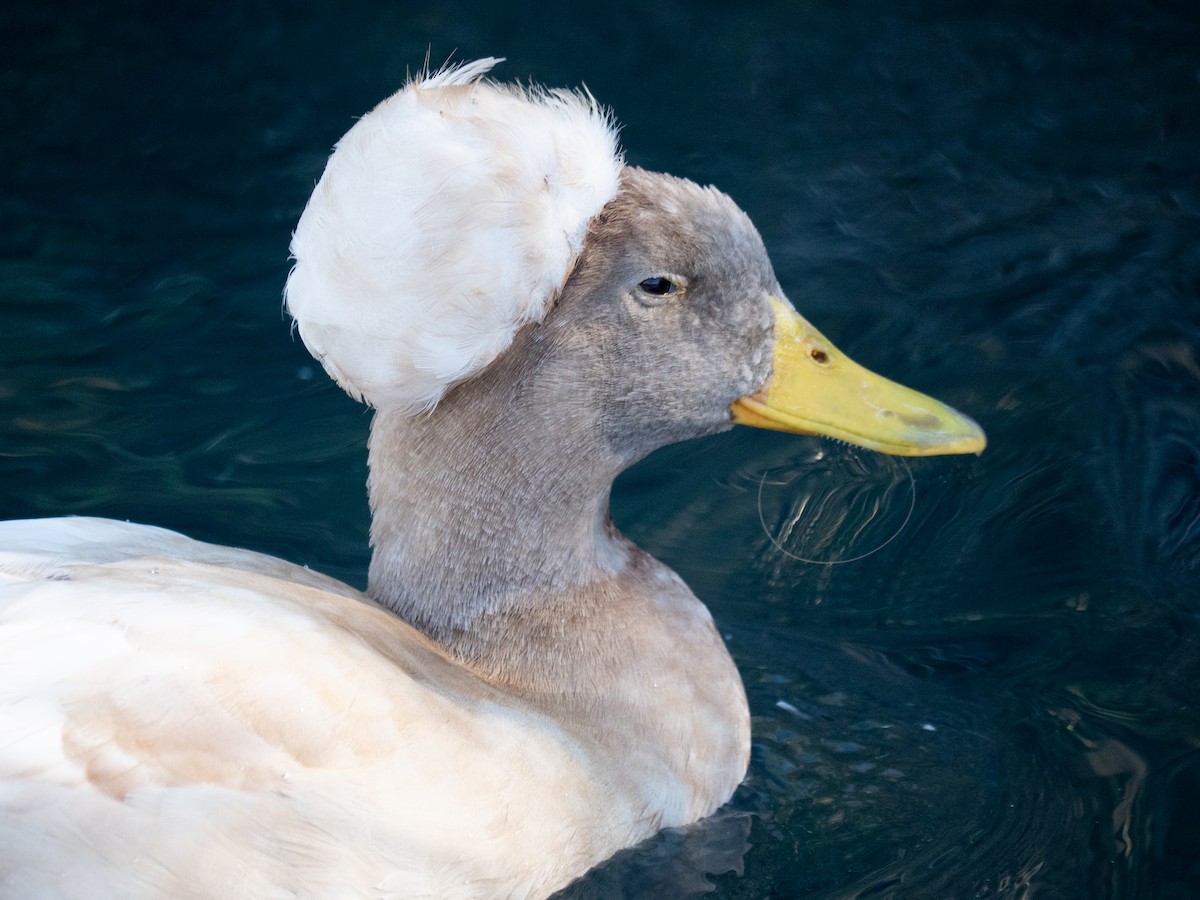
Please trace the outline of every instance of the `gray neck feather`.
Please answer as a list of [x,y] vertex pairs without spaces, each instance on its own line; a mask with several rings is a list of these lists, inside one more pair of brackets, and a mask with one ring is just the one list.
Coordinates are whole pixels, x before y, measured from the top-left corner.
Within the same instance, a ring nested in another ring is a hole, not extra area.
[[[625,465],[597,436],[597,424],[586,420],[591,404],[576,394],[587,386],[550,377],[520,378],[513,364],[540,365],[523,353],[502,356],[487,372],[449,393],[433,414],[414,416],[377,412],[371,430],[369,491],[373,515],[369,593],[406,620],[453,650],[454,635],[471,628],[481,616],[512,613],[546,595],[560,593],[622,570],[630,554],[629,545],[614,532],[607,518],[611,481]],[[514,388],[515,380],[537,384],[534,390]]]

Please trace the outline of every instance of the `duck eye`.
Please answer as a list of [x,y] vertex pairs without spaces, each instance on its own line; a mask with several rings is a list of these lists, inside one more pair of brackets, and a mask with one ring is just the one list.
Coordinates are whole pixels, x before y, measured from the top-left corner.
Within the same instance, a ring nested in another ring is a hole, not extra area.
[[656,276],[645,279],[638,284],[638,288],[645,294],[655,297],[665,297],[678,293],[680,288],[675,282],[668,278],[660,276]]

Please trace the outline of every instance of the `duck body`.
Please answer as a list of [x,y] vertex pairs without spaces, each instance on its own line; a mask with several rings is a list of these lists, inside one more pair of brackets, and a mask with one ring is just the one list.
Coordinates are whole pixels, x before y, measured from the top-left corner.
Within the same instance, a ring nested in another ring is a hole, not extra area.
[[732,795],[749,762],[749,711],[740,678],[707,610],[675,573],[622,538],[608,517],[610,487],[617,474],[660,446],[745,424],[825,435],[897,454],[976,452],[984,445],[978,426],[935,401],[870,374],[843,357],[787,303],[751,221],[720,191],[622,164],[610,124],[586,95],[524,92],[480,81],[491,60],[419,79],[356,124],[339,145],[297,228],[287,301],[308,347],[346,391],[376,407],[369,444],[372,560],[365,594],[279,559],[203,544],[161,529],[89,518],[0,523],[0,893],[7,897],[256,897],[545,898],[621,848],[710,814]]
[[[732,663],[724,664],[724,685],[705,685],[699,699],[676,693],[687,658],[664,653],[662,667],[641,667],[608,684],[608,698],[508,689],[478,674],[364,594],[303,568],[258,554],[207,545],[157,528],[93,519],[0,523],[0,654],[4,691],[0,698],[0,893],[14,897],[543,897],[602,859],[666,826],[696,820],[719,805],[743,774],[749,722],[726,714],[745,705]],[[702,652],[720,646],[707,614],[676,578],[642,555],[626,574],[589,590],[620,620],[639,591],[622,580],[649,583],[672,628],[657,639]],[[690,700],[725,714],[697,733]],[[625,743],[657,718],[657,732]]]

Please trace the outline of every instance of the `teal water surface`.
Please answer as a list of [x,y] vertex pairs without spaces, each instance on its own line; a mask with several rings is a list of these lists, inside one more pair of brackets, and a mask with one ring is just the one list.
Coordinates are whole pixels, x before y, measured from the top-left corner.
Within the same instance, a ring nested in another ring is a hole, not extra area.
[[128,518],[282,556],[363,585],[368,555],[364,444],[370,416],[331,384],[291,334],[280,307],[290,231],[335,139],[427,58],[507,56],[498,77],[587,87],[618,115],[629,161],[720,185],[757,221],[790,299],[852,357],[979,418],[991,440],[984,456],[899,462],[831,443],[745,429],[664,450],[623,476],[613,495],[613,516],[630,537],[677,569],[713,611],[745,678],[754,716],[754,755],[748,783],[715,820],[625,853],[565,892],[568,897],[917,897],[1200,897],[1200,276],[1200,8],[1193,2],[831,2],[566,5],[461,3],[9,4],[0,24],[0,518],[70,514]]

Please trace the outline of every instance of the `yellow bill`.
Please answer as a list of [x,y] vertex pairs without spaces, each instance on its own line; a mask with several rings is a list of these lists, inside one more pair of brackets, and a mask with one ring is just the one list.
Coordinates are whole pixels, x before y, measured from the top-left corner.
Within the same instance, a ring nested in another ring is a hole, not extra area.
[[919,456],[982,452],[987,442],[984,433],[974,421],[936,400],[873,373],[850,360],[782,300],[771,297],[775,318],[774,370],[770,382],[755,394],[739,398],[731,407],[733,422],[767,429],[832,437],[854,445],[894,455]]

